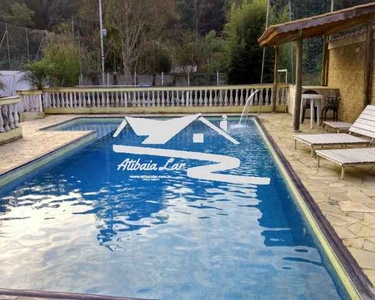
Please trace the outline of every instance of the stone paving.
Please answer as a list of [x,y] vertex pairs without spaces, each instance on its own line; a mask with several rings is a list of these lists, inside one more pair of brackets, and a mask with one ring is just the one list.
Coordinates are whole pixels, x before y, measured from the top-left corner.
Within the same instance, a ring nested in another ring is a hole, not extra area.
[[23,132],[23,138],[11,143],[0,146],[0,174],[36,158],[37,157],[52,151],[69,143],[76,139],[84,136],[87,132],[72,131],[68,132],[60,131],[39,131],[39,129],[77,117],[70,115],[59,115],[57,116],[50,116],[45,119],[29,121],[21,124]]
[[[339,180],[341,168],[325,160],[321,160],[321,168],[317,168],[317,162],[310,154],[310,148],[301,144],[295,151],[293,137],[294,133],[291,126],[292,120],[291,116],[287,114],[262,114],[260,119],[282,151],[323,213],[372,283],[375,285],[375,168],[365,167],[347,168],[345,180]],[[24,138],[15,142],[0,146],[0,174],[5,171],[11,169],[62,146],[84,135],[88,132],[65,132],[39,131],[38,129],[74,118],[78,115],[59,115],[57,116],[49,116],[43,120],[36,120],[22,123]],[[308,121],[300,127],[303,132],[321,132],[322,128],[310,130]]]

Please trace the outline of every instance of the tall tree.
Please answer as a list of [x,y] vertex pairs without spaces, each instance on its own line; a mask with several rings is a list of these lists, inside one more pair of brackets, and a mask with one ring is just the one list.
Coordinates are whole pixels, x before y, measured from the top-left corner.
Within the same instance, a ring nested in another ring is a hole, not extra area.
[[24,1],[18,0],[19,1],[11,0],[0,0],[0,20],[8,23],[8,22],[14,25],[20,26],[31,27],[34,25],[33,18],[35,12],[28,8]]
[[[262,59],[262,50],[257,40],[264,31],[266,18],[266,0],[244,0],[241,5],[232,5],[229,15],[229,19],[224,32],[227,43],[228,71],[228,78],[231,83],[241,84],[246,83],[259,83],[260,79]],[[267,56],[265,63],[265,82],[272,80],[272,70],[273,60],[272,56]]]
[[[147,43],[152,40],[159,38],[163,31],[165,25],[174,14],[174,0],[161,0],[157,1],[151,0],[108,0],[105,12],[105,22],[109,31],[108,39],[112,48],[120,53],[123,67],[124,74],[130,76],[133,70],[137,70],[137,65],[139,58],[143,55],[147,48]],[[163,18],[159,17],[163,14]]]
[[[53,30],[57,28],[62,23],[71,22],[73,17],[78,16],[83,0],[73,0],[75,1],[67,0],[24,0],[28,8],[34,11],[35,15],[33,20],[36,26],[36,28],[41,29]],[[95,0],[90,2],[96,2]]]
[[225,21],[225,8],[226,0],[177,0],[176,3],[177,9],[180,16],[180,26],[182,30],[190,30],[194,31],[198,35],[204,35],[208,34],[211,30],[215,30],[217,32],[221,32]]

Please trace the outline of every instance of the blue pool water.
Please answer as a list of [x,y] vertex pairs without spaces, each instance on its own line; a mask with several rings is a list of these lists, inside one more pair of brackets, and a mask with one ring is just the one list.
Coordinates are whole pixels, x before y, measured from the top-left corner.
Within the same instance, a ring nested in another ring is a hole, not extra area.
[[[229,134],[241,143],[234,145],[197,120],[160,148],[219,154],[238,158],[241,162],[240,168],[222,173],[228,174],[270,178],[270,185],[225,183],[187,177],[186,168],[210,163],[185,159],[175,159],[172,163],[187,164],[181,170],[134,171],[118,169],[118,165],[128,158],[143,163],[152,162],[164,167],[169,157],[114,153],[113,145],[142,146],[143,137],[138,137],[129,126],[116,138],[111,137],[122,120],[102,121],[84,120],[75,124],[68,124],[59,129],[70,130],[96,130],[99,134],[97,139],[87,146],[1,189],[0,196],[0,287],[72,292],[81,292],[107,295],[165,299],[345,299],[346,296],[329,263],[316,244],[253,120],[249,120],[245,128],[230,129]],[[204,143],[192,143],[192,133],[204,133]],[[229,120],[230,127],[238,121]],[[212,120],[213,124],[218,125],[220,120]]]

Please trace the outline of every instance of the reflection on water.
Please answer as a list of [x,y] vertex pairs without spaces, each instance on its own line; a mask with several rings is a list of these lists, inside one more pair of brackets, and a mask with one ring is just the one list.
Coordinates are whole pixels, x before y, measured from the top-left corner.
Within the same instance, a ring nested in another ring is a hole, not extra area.
[[[0,198],[0,288],[25,288],[165,299],[259,299],[261,294],[264,299],[338,299],[344,296],[328,272],[327,267],[305,226],[277,169],[259,135],[254,124],[250,122],[244,131],[236,129],[230,132],[242,144],[234,146],[221,139],[199,123],[184,131],[169,142],[166,148],[228,155],[241,159],[241,168],[229,172],[231,174],[272,178],[269,186],[218,183],[188,178],[185,171],[155,171],[149,175],[164,176],[160,181],[145,181],[133,175],[142,175],[142,171],[118,172],[117,167],[125,158],[138,159],[135,155],[122,155],[112,152],[112,144],[140,145],[141,140],[128,129],[115,141],[109,133],[116,129],[116,124],[79,124],[71,130],[100,129],[102,133],[97,141],[84,150],[44,169],[27,180],[20,180],[2,191]],[[191,144],[191,134],[198,131],[205,133],[205,144]],[[151,159],[162,166],[168,158],[158,157]],[[180,160],[189,166],[198,166],[201,162]],[[145,161],[151,158],[141,157]]]

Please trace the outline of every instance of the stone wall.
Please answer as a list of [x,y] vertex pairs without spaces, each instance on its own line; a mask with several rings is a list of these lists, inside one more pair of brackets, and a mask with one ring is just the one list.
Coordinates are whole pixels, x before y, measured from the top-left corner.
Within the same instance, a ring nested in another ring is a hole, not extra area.
[[[329,46],[329,59],[328,82],[328,86],[332,88],[339,88],[341,100],[340,104],[339,117],[341,121],[354,122],[364,108],[364,97],[363,93],[364,87],[364,67],[365,45],[365,34],[364,33],[344,38],[331,42]],[[372,94],[375,95],[375,90]]]

